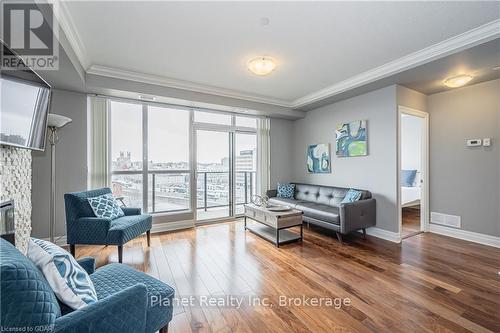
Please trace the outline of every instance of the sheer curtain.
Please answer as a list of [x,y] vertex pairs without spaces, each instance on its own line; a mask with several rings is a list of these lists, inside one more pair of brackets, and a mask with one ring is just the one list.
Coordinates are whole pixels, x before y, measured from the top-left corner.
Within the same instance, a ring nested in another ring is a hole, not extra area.
[[259,118],[257,128],[257,194],[265,195],[270,186],[270,118]]
[[109,101],[105,98],[94,96],[89,96],[88,99],[88,188],[92,189],[109,186],[108,161],[108,144],[107,140],[108,136],[108,117]]

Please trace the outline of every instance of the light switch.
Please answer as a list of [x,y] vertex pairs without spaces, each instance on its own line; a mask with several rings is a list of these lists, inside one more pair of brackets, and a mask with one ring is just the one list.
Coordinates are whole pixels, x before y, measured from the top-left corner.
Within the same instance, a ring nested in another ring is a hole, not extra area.
[[483,145],[484,147],[488,147],[491,146],[491,138],[484,138],[483,141]]

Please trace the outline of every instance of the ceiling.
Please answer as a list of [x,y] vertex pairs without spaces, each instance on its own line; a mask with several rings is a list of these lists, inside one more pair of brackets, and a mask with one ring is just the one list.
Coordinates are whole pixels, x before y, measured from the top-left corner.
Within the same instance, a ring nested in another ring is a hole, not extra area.
[[[86,2],[65,2],[65,24],[61,24],[70,39],[84,70],[92,74],[153,82],[167,86],[291,107],[296,107],[315,102],[333,92],[332,88],[383,67],[388,69],[386,76],[394,75],[397,68],[393,64],[401,59],[410,59],[415,54],[424,50],[429,61],[448,55],[449,49],[439,49],[444,41],[466,32],[469,39],[457,37],[462,43],[470,42],[471,30],[500,18],[500,2],[232,2],[140,2],[132,1]],[[259,55],[270,55],[278,60],[278,69],[269,76],[257,77],[246,70],[246,60]],[[406,70],[422,64],[421,60],[405,61]],[[263,25],[261,18],[269,18],[269,25]],[[407,82],[417,87],[419,82]]]

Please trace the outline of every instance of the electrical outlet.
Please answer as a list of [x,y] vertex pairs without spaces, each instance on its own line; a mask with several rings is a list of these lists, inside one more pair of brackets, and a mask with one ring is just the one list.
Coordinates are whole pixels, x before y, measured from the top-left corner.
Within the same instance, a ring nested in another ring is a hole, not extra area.
[[483,145],[484,147],[488,147],[491,146],[491,138],[484,138],[483,141]]

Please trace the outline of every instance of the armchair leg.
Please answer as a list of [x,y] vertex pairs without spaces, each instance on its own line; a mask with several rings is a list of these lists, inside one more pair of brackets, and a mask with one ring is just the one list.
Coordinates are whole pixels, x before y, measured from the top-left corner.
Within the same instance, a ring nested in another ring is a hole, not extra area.
[[167,325],[160,329],[159,333],[168,333],[168,323]]
[[336,231],[336,235],[338,239],[338,240],[342,246],[343,243],[342,238],[342,237],[341,233],[337,232]]
[[77,257],[74,255],[76,255],[76,251],[75,244],[70,244],[70,252],[73,257]]
[[147,245],[149,248],[150,244],[150,231],[149,229],[146,233],[147,239]]
[[364,228],[362,229],[363,235],[363,239],[366,240],[367,239],[366,234],[366,229]]
[[122,263],[123,251],[123,246],[118,246],[118,259],[119,263]]

